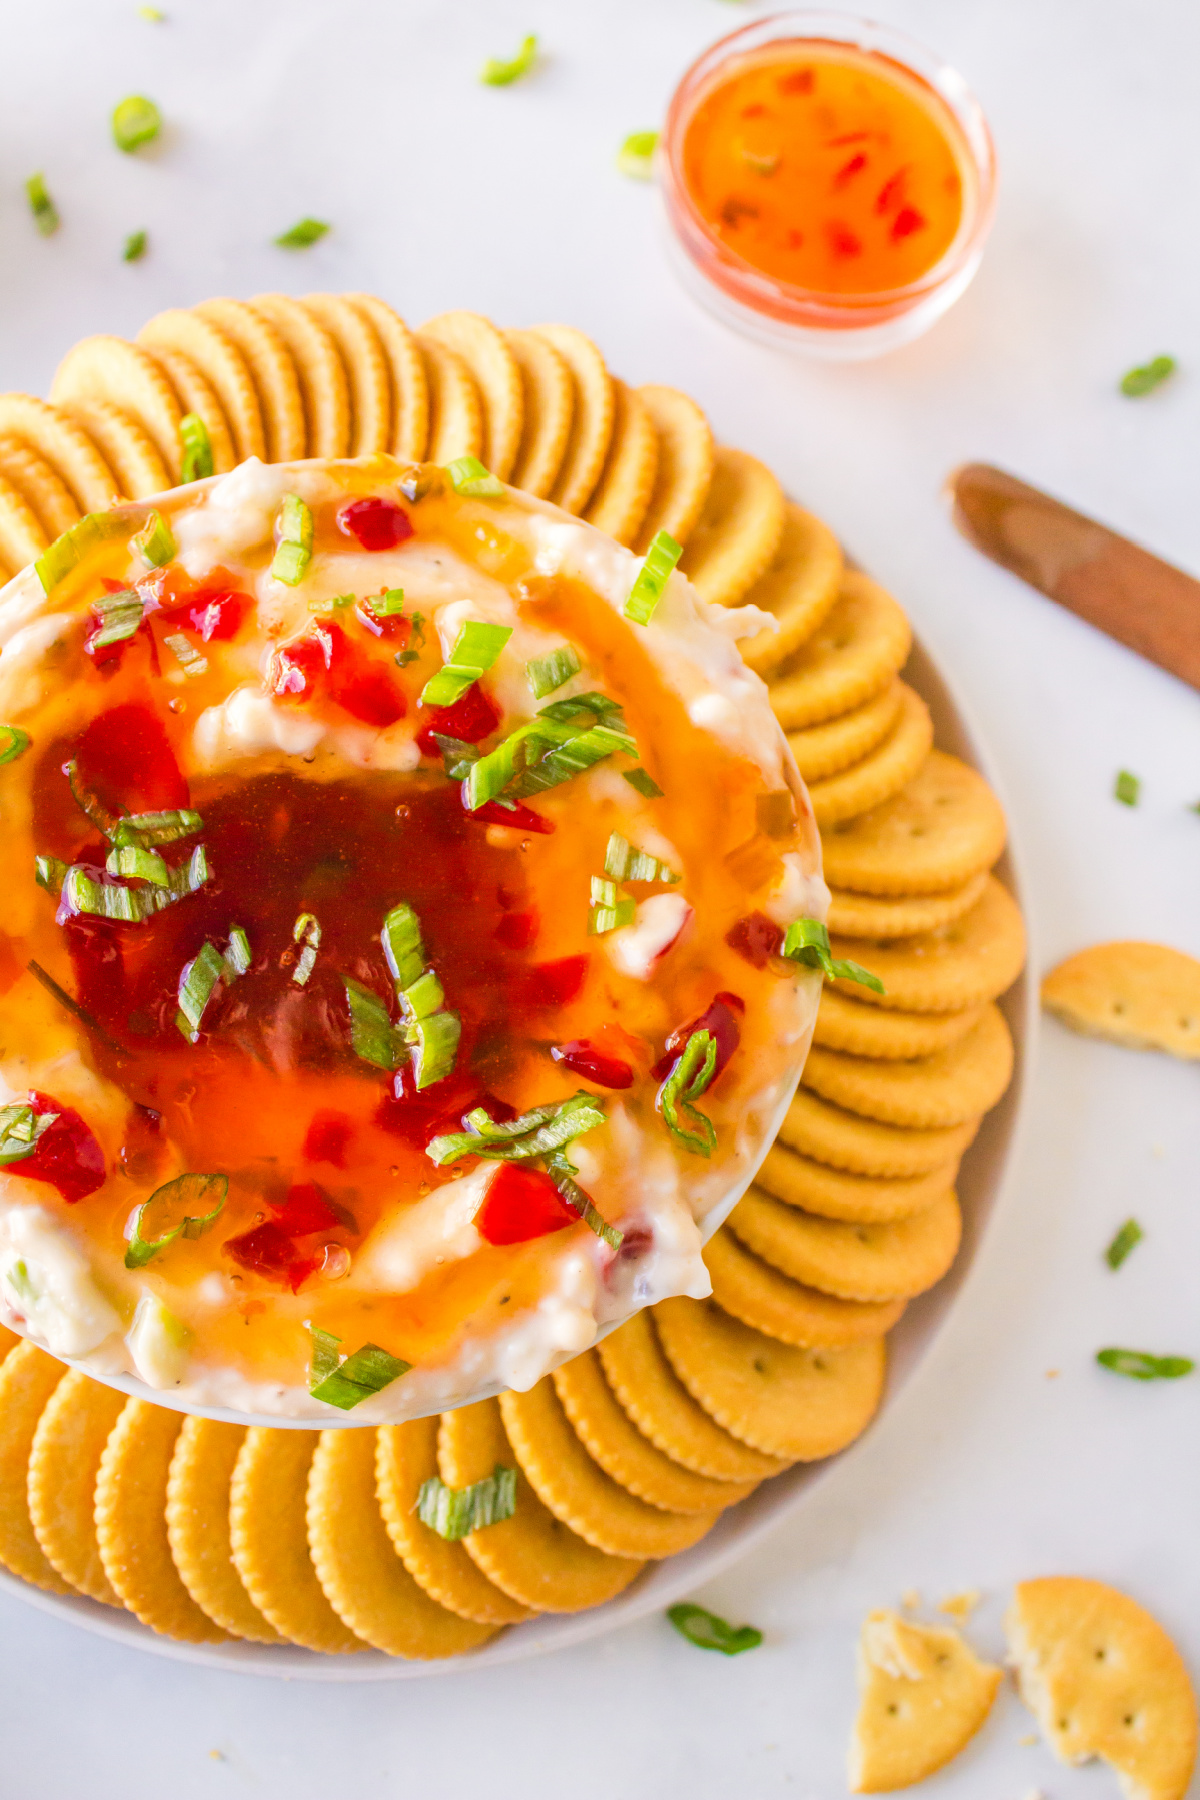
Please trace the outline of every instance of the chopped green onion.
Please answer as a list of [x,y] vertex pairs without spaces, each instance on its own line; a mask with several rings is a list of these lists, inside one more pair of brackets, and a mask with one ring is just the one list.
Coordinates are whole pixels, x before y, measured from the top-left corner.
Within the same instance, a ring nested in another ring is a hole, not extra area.
[[653,178],[654,166],[654,156],[661,134],[655,130],[642,130],[630,133],[623,142],[617,154],[616,163],[619,172],[631,178],[649,181]]
[[486,1159],[517,1162],[550,1155],[578,1137],[604,1123],[603,1101],[583,1090],[566,1101],[536,1108],[515,1120],[497,1125],[481,1106],[467,1115],[468,1131],[433,1137],[426,1148],[426,1155],[440,1167],[453,1163],[472,1153]]
[[40,855],[35,857],[35,878],[37,885],[56,896],[60,893],[68,868],[67,864],[56,858]]
[[[425,641],[424,634],[424,615],[415,612],[411,617],[411,632],[409,648],[395,653],[394,660],[397,666],[404,667],[418,660]],[[399,604],[394,607],[387,606],[383,609],[384,613],[402,610],[403,600],[403,589],[388,590],[383,599],[388,602],[398,597]]]
[[211,477],[214,472],[214,460],[210,436],[204,420],[195,411],[184,414],[180,422],[179,432],[182,450],[181,484],[189,484],[194,481]]
[[122,250],[122,260],[127,263],[138,261],[144,256],[148,246],[148,234],[144,229],[127,235]]
[[314,1398],[347,1411],[379,1392],[408,1371],[413,1366],[370,1342],[340,1362],[336,1360],[336,1345],[340,1340],[329,1333],[312,1330],[314,1345],[310,1393]]
[[143,144],[153,141],[160,134],[162,123],[161,115],[156,105],[145,96],[131,96],[117,105],[112,116],[112,133],[117,147],[125,153],[131,153]]
[[379,996],[351,977],[342,975],[350,1016],[352,1050],[361,1060],[391,1073],[404,1061],[406,1054],[402,1039],[392,1023],[386,1006]]
[[0,767],[17,760],[30,746],[31,741],[28,734],[20,728],[12,725],[0,725]]
[[19,1259],[6,1271],[6,1278],[27,1308],[35,1305],[41,1296],[41,1291],[31,1279],[25,1259]]
[[590,1229],[614,1250],[621,1248],[625,1234],[618,1228],[608,1224],[585,1192],[575,1183],[573,1176],[577,1171],[559,1151],[548,1158],[547,1169],[559,1192],[577,1212]]
[[0,1166],[6,1166],[32,1155],[42,1135],[59,1118],[57,1113],[35,1114],[29,1102],[18,1102],[0,1108]]
[[634,881],[678,883],[682,877],[650,854],[635,848],[619,833],[613,832],[608,840],[605,859],[605,873],[617,881]]
[[516,1510],[517,1482],[516,1468],[496,1464],[492,1474],[464,1488],[456,1489],[448,1486],[437,1476],[429,1477],[420,1486],[416,1510],[421,1522],[447,1541],[458,1541],[474,1531],[486,1528],[513,1516]]
[[536,58],[538,42],[537,34],[529,34],[524,39],[516,55],[510,60],[490,58],[485,62],[480,74],[480,81],[487,85],[498,86],[510,85],[528,72]]
[[46,188],[44,177],[40,172],[28,178],[25,185],[28,200],[38,233],[43,236],[53,235],[59,228],[61,221],[57,210]]
[[572,645],[566,645],[544,655],[527,661],[525,671],[530,688],[535,698],[540,699],[553,692],[579,672],[582,666],[578,653]]
[[165,21],[166,17],[165,13],[155,6],[149,5],[140,5],[137,9],[139,16],[148,21],[157,23]]
[[127,640],[133,636],[143,621],[145,610],[143,599],[133,590],[124,589],[103,596],[92,603],[92,609],[101,622],[101,629],[91,641],[96,648]]
[[478,746],[434,732],[433,735],[442,753],[446,775],[450,780],[463,780],[468,776],[476,763],[482,759]]
[[225,960],[234,978],[246,973],[251,966],[252,954],[247,934],[241,926],[233,926],[230,931],[228,948],[226,952]]
[[[107,814],[110,824],[100,826],[115,844],[136,843],[145,848],[172,843],[203,829],[201,814],[189,809],[177,809],[168,811],[130,815],[117,819]],[[75,766],[73,762],[67,766],[71,776],[72,792],[90,818],[100,822],[85,800],[96,806],[100,803],[94,797],[76,789]]]
[[410,906],[401,902],[389,912],[385,918],[381,936],[382,945],[389,970],[398,989],[409,987],[418,980],[425,967],[425,956],[418,916]]
[[426,968],[421,976],[414,982],[400,991],[399,998],[406,1018],[413,1021],[423,1020],[443,1006],[445,996],[440,980],[433,968]]
[[402,613],[404,604],[404,590],[399,588],[385,590],[383,594],[373,597],[368,601],[371,611],[380,617],[393,616]]
[[659,530],[650,545],[624,607],[624,617],[644,626],[649,624],[666,588],[668,581],[682,554],[682,547],[667,531]]
[[196,847],[188,864],[176,870],[169,871],[167,884],[134,890],[117,885],[96,881],[82,865],[73,865],[66,870],[62,882],[62,905],[66,912],[107,918],[123,922],[140,923],[177,901],[196,892],[208,881],[210,873],[203,845]]
[[123,820],[110,811],[93,791],[85,786],[76,761],[72,758],[64,766],[73,798],[90,821],[107,836],[116,840],[116,832]]
[[1112,1270],[1118,1270],[1145,1235],[1137,1220],[1131,1217],[1121,1227],[1105,1250],[1105,1259]]
[[314,968],[321,939],[321,928],[315,916],[307,912],[301,914],[295,922],[293,930],[293,943],[303,942],[304,946],[292,975],[292,982],[300,987],[306,985]]
[[301,249],[311,247],[327,234],[332,228],[329,223],[306,216],[273,240],[276,246],[291,249]]
[[468,455],[454,459],[446,465],[444,471],[456,493],[471,497],[499,497],[505,492],[504,484],[489,472],[484,464],[475,456]]
[[782,948],[782,955],[807,966],[820,969],[830,979],[849,980],[882,994],[886,991],[881,980],[852,960],[831,958],[827,927],[816,919],[804,918],[789,925]]
[[493,799],[519,801],[565,782],[618,751],[636,757],[639,750],[624,721],[621,707],[604,696],[589,694],[541,708],[537,716],[518,727],[492,751],[474,763],[466,777],[465,802],[471,812]]
[[1136,807],[1139,801],[1141,782],[1137,776],[1124,769],[1117,773],[1114,785],[1114,798],[1126,806]]
[[33,566],[47,595],[101,543],[117,537],[129,537],[133,525],[128,517],[106,511],[86,514],[52,543]]
[[273,577],[290,586],[298,585],[303,578],[311,560],[314,528],[312,512],[299,496],[291,492],[284,496],[276,522],[277,548],[270,572]]
[[306,1321],[312,1341],[309,1375],[310,1379],[310,1389],[336,1370],[340,1360],[337,1347],[342,1340],[337,1336]]
[[1109,1370],[1132,1379],[1144,1381],[1159,1379],[1177,1379],[1191,1373],[1195,1366],[1193,1359],[1177,1356],[1158,1356],[1151,1353],[1124,1348],[1112,1347],[1097,1352],[1096,1361]]
[[416,1089],[421,1090],[444,1078],[453,1068],[461,1035],[461,1022],[458,1013],[446,1010],[416,1021],[409,1028],[405,1038],[412,1043]]
[[1175,357],[1163,354],[1154,358],[1147,364],[1131,368],[1120,381],[1120,391],[1127,397],[1142,397],[1150,393],[1165,381],[1175,372],[1177,365]]
[[[184,1173],[160,1187],[133,1212],[128,1229],[128,1246],[124,1260],[128,1269],[142,1268],[157,1253],[182,1235],[187,1239],[195,1240],[214,1223],[224,1208],[228,1191],[228,1178],[223,1174]],[[148,1208],[157,1205],[170,1207],[171,1211],[194,1208],[199,1210],[184,1213],[181,1221],[155,1240],[142,1237],[141,1225]]]
[[327,615],[335,613],[355,604],[357,596],[351,593],[319,600],[310,599],[308,603],[308,612],[316,614]]
[[201,1027],[204,1014],[217,985],[227,974],[226,960],[207,939],[194,960],[184,966],[179,977],[177,1027],[189,1042],[195,1042]]
[[449,659],[425,685],[420,697],[420,705],[443,707],[452,705],[493,665],[512,633],[512,628],[479,621],[466,621],[456,638]]
[[149,568],[158,568],[172,560],[177,553],[177,545],[169,528],[157,510],[152,510],[144,528],[132,537],[131,545]]
[[120,877],[130,877],[148,881],[157,886],[165,887],[169,881],[169,870],[163,858],[157,852],[144,849],[135,844],[114,846],[107,857],[105,867],[108,874]]
[[208,671],[208,659],[199,653],[183,633],[165,634],[164,644],[180,664],[188,678],[198,678]]
[[[717,1051],[716,1040],[708,1030],[692,1032],[683,1052],[659,1091],[658,1104],[668,1128],[679,1143],[694,1154],[710,1157],[717,1142],[716,1130],[709,1118],[692,1104],[709,1086],[715,1072]],[[680,1120],[681,1111],[696,1128],[691,1132]]]
[[648,800],[662,797],[663,791],[654,781],[647,771],[641,768],[621,772],[625,780],[639,793]]
[[759,1646],[763,1641],[763,1633],[757,1628],[747,1625],[737,1628],[732,1627],[723,1619],[704,1608],[692,1603],[680,1603],[668,1608],[667,1617],[678,1632],[696,1647],[719,1652],[726,1655],[735,1655]]
[[635,918],[636,905],[632,897],[621,896],[615,883],[598,877],[591,877],[591,901],[588,918],[588,935],[602,935],[631,924]]

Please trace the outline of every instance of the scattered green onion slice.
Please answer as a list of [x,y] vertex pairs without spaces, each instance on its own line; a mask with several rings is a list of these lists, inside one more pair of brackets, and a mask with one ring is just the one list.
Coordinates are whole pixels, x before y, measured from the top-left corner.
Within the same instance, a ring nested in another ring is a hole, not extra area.
[[138,261],[144,256],[148,246],[148,233],[144,230],[140,230],[128,235],[124,242],[122,250],[122,260],[127,263]]
[[189,678],[197,678],[205,674],[208,668],[207,658],[200,654],[183,633],[173,633],[164,635],[163,642],[183,668],[185,676]]
[[181,484],[188,484],[194,481],[210,477],[214,472],[214,460],[210,436],[204,420],[195,411],[184,414],[180,422],[179,431],[182,450]]
[[625,1234],[620,1229],[607,1223],[587,1194],[572,1179],[578,1171],[560,1151],[547,1158],[547,1169],[558,1190],[593,1232],[615,1250],[620,1248]]
[[1105,1251],[1105,1259],[1112,1270],[1117,1270],[1146,1235],[1137,1220],[1131,1217],[1121,1227],[1115,1235]]
[[493,751],[475,761],[466,778],[465,803],[472,812],[490,800],[520,801],[566,782],[615,752],[638,757],[638,748],[624,720],[619,704],[600,694],[584,694],[575,699],[553,702],[507,736]]
[[529,34],[524,39],[516,55],[508,60],[489,58],[481,70],[480,79],[485,85],[504,86],[512,84],[528,72],[532,66],[537,55],[538,39],[536,34]]
[[12,725],[0,725],[0,767],[17,760],[30,746],[31,741],[28,734],[20,728]]
[[93,791],[85,786],[76,761],[72,758],[64,765],[73,798],[88,819],[107,836],[116,841],[117,830],[123,821],[119,816],[111,812]]
[[415,1022],[405,1036],[412,1044],[415,1085],[418,1091],[432,1085],[450,1073],[454,1066],[461,1034],[461,1020],[456,1012],[443,1010]]
[[402,1038],[392,1023],[386,1005],[379,996],[353,978],[342,974],[350,1014],[351,1046],[356,1056],[375,1067],[392,1072],[405,1060],[406,1052]]
[[379,1392],[408,1371],[412,1365],[392,1355],[377,1345],[369,1343],[343,1360],[338,1361],[336,1345],[341,1341],[332,1334],[310,1328],[314,1340],[310,1391],[312,1397],[347,1411]]
[[217,985],[227,975],[227,966],[224,958],[211,942],[206,940],[195,958],[182,969],[179,979],[177,1025],[182,1034],[191,1042],[195,1042],[201,1028],[203,1017]]
[[616,163],[619,172],[631,178],[647,181],[652,180],[654,171],[654,157],[660,137],[658,130],[643,130],[630,133],[623,142],[617,154]]
[[882,994],[886,991],[880,979],[850,959],[834,959],[831,955],[827,928],[820,920],[805,918],[788,925],[781,953],[790,959],[821,970],[830,979],[849,980]]
[[293,983],[302,987],[306,985],[314,968],[321,939],[321,928],[315,916],[307,912],[301,914],[295,922],[293,930],[293,942],[304,945],[292,974]]
[[6,1270],[6,1278],[25,1306],[30,1307],[36,1305],[41,1296],[41,1292],[30,1276],[25,1259],[19,1259]]
[[134,590],[125,589],[100,597],[92,603],[92,609],[101,621],[101,629],[92,640],[93,647],[102,647],[131,638],[142,623],[145,612],[144,601]]
[[515,1468],[497,1464],[492,1474],[464,1488],[458,1489],[447,1486],[438,1476],[430,1477],[420,1485],[416,1510],[421,1522],[447,1541],[459,1541],[473,1531],[483,1529],[513,1516],[516,1510],[517,1481]]
[[492,666],[512,634],[512,628],[474,620],[465,622],[456,639],[448,660],[425,685],[420,697],[420,704],[439,707],[451,706]]
[[[60,918],[67,914],[80,914],[107,918],[123,922],[141,923],[166,907],[198,891],[208,881],[210,873],[204,848],[201,844],[193,852],[188,864],[170,871],[166,885],[134,889],[95,880],[81,864],[68,867],[62,877]],[[39,863],[53,863],[54,859],[38,859]],[[41,870],[39,866],[38,878],[41,885]]]
[[411,1047],[416,1089],[421,1090],[444,1078],[454,1066],[461,1034],[460,1015],[444,1008],[445,995],[436,972],[426,965],[419,918],[411,907],[401,901],[386,917],[380,939],[406,1023],[402,1040]]
[[155,851],[145,849],[135,844],[126,844],[113,847],[106,860],[106,872],[111,875],[148,881],[157,886],[166,887],[169,881],[169,870],[162,856]]
[[35,858],[35,883],[57,897],[61,891],[69,865],[56,858],[37,854]]
[[304,217],[286,231],[275,237],[273,241],[276,246],[291,249],[300,249],[311,247],[327,234],[333,228],[329,223],[310,217]]
[[165,21],[167,15],[160,9],[151,5],[140,5],[137,9],[139,16],[148,21],[158,23]]
[[234,978],[246,973],[251,966],[252,954],[248,937],[244,929],[236,925],[231,928],[225,959]]
[[425,956],[418,916],[410,906],[401,902],[386,915],[381,935],[385,958],[397,988],[401,990],[416,982],[424,970]]
[[644,768],[637,768],[632,770],[623,771],[623,777],[639,794],[648,799],[662,798],[663,792]]
[[1195,1366],[1193,1359],[1177,1356],[1159,1356],[1151,1353],[1124,1348],[1113,1347],[1097,1351],[1096,1362],[1113,1372],[1136,1380],[1175,1379],[1191,1374]]
[[162,123],[161,115],[155,103],[143,96],[131,96],[119,103],[112,114],[112,133],[117,147],[124,152],[131,153],[142,145],[152,141],[160,134]]
[[357,598],[353,593],[350,593],[319,600],[310,599],[308,603],[308,611],[315,614],[330,615],[354,605]]
[[43,236],[53,235],[59,228],[61,221],[57,210],[47,190],[43,174],[37,173],[28,178],[25,185],[28,200],[38,233]]
[[129,517],[110,512],[98,512],[85,515],[52,543],[33,566],[47,595],[101,543],[117,537],[129,537],[133,524]]
[[299,495],[290,492],[284,496],[276,522],[277,547],[270,572],[273,577],[288,585],[297,586],[303,578],[311,560],[313,540],[313,515]]
[[478,746],[434,732],[434,736],[443,757],[444,767],[447,777],[452,780],[463,780],[469,775],[473,767],[482,757]]
[[468,455],[454,459],[446,465],[444,471],[456,493],[471,497],[499,497],[505,492],[504,484],[489,472],[484,464],[475,456]]
[[619,833],[613,832],[608,840],[604,865],[606,874],[618,881],[634,881],[678,883],[682,877],[649,853],[636,849]]
[[606,1120],[602,1100],[583,1090],[566,1101],[534,1109],[517,1119],[503,1124],[494,1123],[483,1108],[475,1108],[467,1117],[468,1131],[434,1137],[426,1147],[426,1155],[439,1166],[451,1164],[470,1154],[493,1160],[517,1162],[554,1154],[575,1138],[599,1126]]
[[404,590],[399,588],[385,590],[381,595],[373,596],[367,603],[373,613],[380,617],[394,616],[403,612],[404,600]]
[[1177,368],[1176,358],[1164,354],[1153,358],[1148,364],[1132,367],[1120,381],[1120,390],[1126,397],[1142,397],[1150,393],[1170,377]]
[[408,1020],[415,1021],[427,1018],[443,1006],[445,997],[441,982],[435,971],[430,966],[414,982],[401,990],[399,996],[403,1013]]
[[342,1342],[339,1337],[306,1321],[312,1341],[310,1364],[310,1389],[336,1370],[339,1365],[338,1345]]
[[588,935],[602,935],[633,923],[637,906],[632,897],[622,896],[619,892],[616,883],[599,877],[591,877],[591,900],[588,917]]
[[[168,811],[131,815],[115,819],[109,814],[110,824],[100,826],[115,844],[136,843],[146,848],[176,842],[201,830],[204,823],[200,814],[190,809],[177,809]],[[73,762],[68,766],[72,776],[72,790],[81,805],[83,801],[76,789],[75,766]],[[96,815],[85,805],[89,818]],[[87,799],[98,805],[93,795]]]
[[0,1166],[12,1164],[32,1155],[42,1135],[58,1117],[57,1113],[35,1114],[32,1105],[27,1102],[19,1102],[0,1107]]
[[555,691],[580,671],[582,665],[578,653],[572,645],[565,645],[545,655],[529,660],[525,666],[526,677],[534,697],[540,699]]
[[[659,1090],[658,1105],[668,1129],[680,1144],[691,1152],[709,1158],[717,1143],[717,1134],[711,1120],[693,1104],[711,1083],[715,1071],[717,1051],[716,1040],[709,1031],[693,1032],[677,1062]],[[696,1129],[691,1131],[680,1119],[681,1111]]]
[[693,1603],[680,1603],[668,1608],[667,1617],[676,1630],[692,1644],[702,1649],[717,1651],[726,1655],[735,1655],[759,1646],[763,1641],[763,1633],[757,1628],[747,1625],[735,1628],[726,1621],[708,1610]]
[[[160,1187],[133,1212],[128,1231],[128,1247],[125,1254],[125,1266],[130,1269],[141,1268],[162,1249],[182,1235],[187,1239],[196,1239],[215,1222],[225,1206],[228,1190],[228,1178],[223,1174],[184,1173]],[[169,1207],[172,1212],[183,1211],[181,1221],[156,1239],[143,1238],[141,1227],[148,1208],[156,1205]]]
[[169,528],[159,512],[152,510],[144,528],[132,537],[131,545],[149,568],[158,568],[171,561],[177,553],[177,545]]
[[1113,794],[1116,800],[1129,807],[1136,807],[1139,803],[1141,783],[1140,778],[1126,770],[1120,770],[1115,778]]
[[649,624],[665,590],[668,581],[682,554],[682,547],[667,531],[661,530],[654,536],[624,607],[624,617],[644,626]]

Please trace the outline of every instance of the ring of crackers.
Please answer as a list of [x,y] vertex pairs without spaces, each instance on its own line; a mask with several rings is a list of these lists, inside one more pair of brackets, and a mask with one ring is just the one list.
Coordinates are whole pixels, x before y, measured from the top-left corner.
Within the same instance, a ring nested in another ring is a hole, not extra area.
[[879,1302],[914,1298],[939,1280],[952,1263],[961,1236],[961,1214],[954,1191],[950,1189],[916,1215],[886,1223],[853,1223],[812,1216],[779,1202],[752,1186],[730,1215],[729,1228],[755,1255],[801,1284],[845,1300]]

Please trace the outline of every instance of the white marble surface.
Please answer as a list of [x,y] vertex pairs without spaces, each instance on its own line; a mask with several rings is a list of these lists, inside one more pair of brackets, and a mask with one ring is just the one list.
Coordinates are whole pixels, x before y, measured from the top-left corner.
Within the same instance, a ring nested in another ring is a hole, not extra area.
[[[1200,820],[1200,699],[977,559],[951,532],[937,490],[956,461],[992,458],[1092,510],[1187,566],[1200,567],[1200,513],[1195,504],[1198,154],[1195,97],[1200,18],[1186,0],[879,0],[875,12],[935,44],[968,75],[993,120],[1002,174],[999,220],[977,286],[926,340],[877,364],[831,370],[792,363],[727,335],[682,298],[663,264],[652,194],[614,174],[611,156],[626,131],[656,123],[673,82],[699,47],[754,12],[705,0],[162,0],[169,22],[149,25],[126,0],[7,0],[0,77],[0,386],[45,391],[60,353],[90,330],[132,331],[159,307],[267,287],[376,289],[415,323],[447,305],[475,306],[510,324],[562,317],[591,330],[626,379],[676,381],[702,399],[722,437],[762,454],[897,595],[972,704],[1005,774],[1008,805],[1031,872],[1034,922],[1046,962],[1097,938],[1147,935],[1200,953]],[[1013,1580],[1039,1572],[1085,1572],[1122,1584],[1157,1610],[1200,1672],[1199,1379],[1142,1387],[1096,1370],[1093,1350],[1112,1342],[1200,1356],[1197,1071],[1072,1038],[1047,1024],[1018,1181],[982,1252],[981,1273],[924,1371],[800,1517],[699,1598],[766,1631],[766,1646],[735,1661],[700,1654],[654,1620],[552,1661],[410,1685],[335,1689],[237,1679],[121,1650],[0,1598],[1,1791],[15,1800],[288,1794],[298,1800],[508,1796],[685,1800],[736,1793],[836,1800],[853,1706],[853,1640],[863,1612],[915,1586],[933,1601],[966,1585],[986,1590],[975,1641],[998,1652],[998,1613]],[[975,1746],[928,1790],[948,1800],[1069,1800],[1116,1791],[1103,1771],[1063,1771],[1023,1739],[1029,1718],[1007,1692]],[[108,109],[133,90],[155,96],[171,125],[157,151],[127,160],[107,142]],[[511,52],[526,29],[540,30],[548,54],[535,80],[493,92],[474,80],[485,55]],[[1121,371],[1163,349],[1186,365],[1171,387],[1138,404],[1115,394]],[[19,183],[41,166],[65,220],[55,240],[32,235]],[[336,233],[302,257],[271,249],[266,240],[306,212],[334,220]],[[1148,1236],[1118,1276],[1100,1261],[1104,1244],[1131,1212]],[[1142,775],[1143,804],[1130,812],[1109,798],[1117,767]],[[152,253],[130,268],[117,259],[126,232],[149,229]]]

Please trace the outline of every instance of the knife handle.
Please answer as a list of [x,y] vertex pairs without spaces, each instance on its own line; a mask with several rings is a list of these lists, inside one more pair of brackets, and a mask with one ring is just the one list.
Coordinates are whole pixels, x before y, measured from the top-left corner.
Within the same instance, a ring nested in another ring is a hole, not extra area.
[[967,464],[955,471],[947,482],[954,522],[963,535],[989,558],[1018,575],[1053,600],[1200,691],[1200,582],[1101,524],[1001,470],[985,464]]

